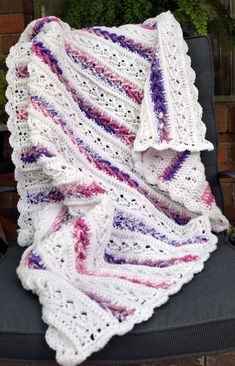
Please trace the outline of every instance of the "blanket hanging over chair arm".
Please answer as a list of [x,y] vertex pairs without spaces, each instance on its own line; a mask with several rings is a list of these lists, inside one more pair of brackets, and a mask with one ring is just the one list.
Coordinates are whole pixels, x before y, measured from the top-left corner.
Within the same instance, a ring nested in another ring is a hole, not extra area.
[[56,352],[56,360],[63,365],[76,365],[101,348],[115,335],[122,335],[131,330],[134,325],[150,318],[155,308],[163,304],[197,273],[201,271],[211,252],[216,249],[217,238],[211,231],[220,232],[228,226],[228,222],[217,206],[205,176],[205,170],[200,158],[200,151],[214,148],[205,138],[206,127],[202,121],[202,110],[198,102],[198,91],[194,85],[195,77],[180,26],[171,13],[167,12],[147,20],[142,24],[130,24],[117,27],[96,26],[77,30],[55,17],[48,17],[34,21],[28,25],[17,44],[11,48],[7,61],[8,68],[7,111],[9,115],[8,126],[11,132],[12,158],[16,167],[15,174],[20,200],[18,206],[20,212],[18,241],[21,246],[27,246],[17,271],[23,286],[37,294],[42,305],[42,318],[47,325],[46,341]]

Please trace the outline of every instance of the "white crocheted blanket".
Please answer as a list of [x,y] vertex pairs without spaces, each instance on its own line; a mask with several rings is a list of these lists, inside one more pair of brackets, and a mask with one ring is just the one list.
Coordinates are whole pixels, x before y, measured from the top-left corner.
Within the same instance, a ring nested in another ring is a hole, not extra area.
[[22,34],[18,43],[11,49],[7,61],[8,68],[7,111],[9,115],[8,127],[11,132],[11,141],[20,197],[19,244],[27,247],[17,271],[23,286],[37,294],[42,305],[42,318],[47,324],[46,341],[56,352],[57,361],[63,365],[76,365],[101,348],[115,335],[122,335],[131,330],[134,325],[150,318],[155,308],[163,304],[197,273],[201,271],[211,252],[216,248],[217,238],[211,231],[223,231],[229,224],[217,206],[205,177],[205,170],[200,158],[200,151],[214,148],[205,138],[206,129],[201,119],[202,111],[197,99],[198,92],[194,85],[195,77],[180,26],[171,13],[166,12],[141,24],[131,24],[110,28],[99,26],[77,30],[55,17],[48,17],[32,22]]

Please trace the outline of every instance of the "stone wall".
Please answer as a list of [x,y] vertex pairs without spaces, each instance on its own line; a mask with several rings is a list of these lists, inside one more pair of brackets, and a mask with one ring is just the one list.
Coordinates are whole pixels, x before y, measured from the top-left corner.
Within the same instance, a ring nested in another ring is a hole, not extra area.
[[[215,110],[217,123],[218,135],[219,146],[218,157],[218,165],[219,171],[228,170],[235,170],[235,102],[215,102]],[[225,212],[230,221],[235,222],[235,213],[234,198],[233,196],[235,188],[235,179],[222,179],[221,184],[224,196]]]
[[32,20],[33,8],[33,0],[0,0],[0,53],[7,54],[10,47],[16,43],[21,33],[29,22]]

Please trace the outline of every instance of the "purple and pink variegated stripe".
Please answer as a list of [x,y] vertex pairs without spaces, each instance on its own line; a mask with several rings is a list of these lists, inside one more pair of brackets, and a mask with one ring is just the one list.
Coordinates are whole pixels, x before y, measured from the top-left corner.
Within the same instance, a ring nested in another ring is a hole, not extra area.
[[16,118],[23,122],[26,122],[28,119],[28,113],[26,109],[22,107],[21,108],[17,108],[16,111]]
[[143,260],[137,259],[128,259],[114,256],[109,253],[105,253],[105,258],[108,263],[113,264],[121,264],[119,265],[125,264],[138,265],[151,267],[162,268],[166,268],[170,266],[179,264],[183,263],[194,262],[198,260],[200,256],[188,254],[181,257],[174,257],[164,260],[155,260],[147,259]]
[[93,121],[98,125],[104,128],[106,132],[107,132],[115,136],[128,145],[133,145],[133,143],[135,139],[135,133],[129,131],[125,126],[121,126],[119,123],[106,115],[100,110],[90,105],[85,100],[81,98],[79,102],[78,103],[80,108],[85,114],[87,118]]
[[45,147],[42,145],[38,144],[38,145],[27,148],[23,153],[22,151],[21,158],[22,162],[27,163],[35,163],[41,157],[51,157],[55,156],[55,154],[51,152]]
[[45,270],[46,268],[46,267],[43,262],[41,258],[37,253],[35,250],[31,250],[27,255],[25,258],[24,262],[25,266],[26,266],[31,269],[36,269]]
[[89,230],[87,225],[84,219],[81,216],[81,218],[74,220],[73,225],[72,234],[73,236],[76,240],[75,250],[76,254],[76,270],[79,272],[84,273],[85,269],[85,265],[84,261],[86,257],[86,251],[89,244],[88,232]]
[[74,196],[81,195],[85,197],[91,197],[92,195],[96,195],[104,193],[106,193],[106,190],[104,189],[99,185],[95,182],[93,182],[89,184],[81,183],[77,183],[64,185],[64,186],[60,188],[60,191],[65,195],[70,196]]
[[38,192],[27,192],[27,199],[28,203],[32,204],[45,203],[59,202],[63,201],[64,197],[64,196],[60,191],[55,188],[50,188],[52,189]]
[[165,168],[162,175],[159,178],[163,180],[164,181],[171,181],[176,175],[177,174],[184,163],[188,158],[190,155],[190,151],[186,150],[185,151],[177,153],[175,157],[171,160],[170,165]]
[[59,202],[63,200],[67,196],[75,196],[77,197],[88,198],[92,196],[96,196],[100,194],[106,193],[106,191],[96,183],[94,182],[90,184],[80,184],[80,183],[64,185],[59,189],[53,188],[48,191],[40,192],[36,193],[32,192],[27,192],[27,199],[29,203],[33,204],[49,202]]
[[178,247],[183,245],[198,244],[202,244],[208,242],[208,238],[204,235],[193,236],[189,239],[181,241],[169,238],[166,234],[162,234],[160,230],[159,231],[149,226],[139,219],[133,216],[128,215],[124,212],[120,210],[116,210],[113,221],[113,227],[119,229],[128,230],[132,232],[139,232],[145,235],[150,235],[154,238],[173,246]]
[[214,205],[215,203],[215,199],[211,191],[209,184],[208,184],[203,191],[199,198],[201,202],[202,202],[207,206],[209,207]]
[[44,25],[49,23],[52,22],[60,22],[60,19],[52,16],[50,16],[42,18],[37,21],[36,22],[31,32],[31,39],[32,39],[40,32]]
[[170,142],[168,117],[167,104],[164,85],[162,72],[159,60],[156,52],[154,56],[153,55],[150,71],[150,92],[153,108],[156,123],[156,127],[159,139],[159,142],[164,142],[168,143]]
[[102,309],[111,311],[112,314],[117,318],[119,322],[123,322],[124,321],[136,312],[135,311],[134,309],[129,309],[125,307],[112,303],[111,301],[104,298],[94,293],[89,292],[85,292],[88,297],[93,300],[97,303],[102,307]]
[[141,26],[139,27],[146,29],[151,30],[155,30],[157,29],[157,25],[156,23],[150,24],[146,23],[142,23],[138,25]]
[[[24,64],[22,65],[16,66],[15,71],[14,69],[15,77],[18,79],[25,79],[29,77],[28,68],[28,66]],[[16,114],[17,119],[18,119],[23,122],[27,121],[28,117],[28,113],[26,109],[27,108],[16,106],[15,112]]]
[[37,55],[41,60],[50,67],[53,72],[58,76],[63,74],[63,72],[61,68],[60,68],[58,64],[58,60],[56,58],[52,53],[42,42],[35,39],[34,39],[32,43],[32,50],[33,54]]
[[124,79],[119,75],[110,70],[107,66],[97,61],[98,60],[73,47],[71,44],[65,43],[65,49],[67,54],[75,63],[79,63],[85,69],[89,68],[93,72],[100,77],[107,83],[113,86],[118,88],[121,92],[125,92],[128,97],[133,100],[139,104],[143,101],[143,91],[138,89],[132,84],[127,80]]
[[71,219],[71,215],[70,215],[67,207],[65,206],[63,206],[59,213],[56,217],[54,221],[49,229],[45,235],[45,236],[49,236],[52,233],[60,229],[63,224],[67,222],[67,221]]
[[28,66],[26,65],[19,65],[21,66],[17,66],[15,69],[15,76],[20,79],[24,79],[29,77],[28,68]]
[[119,35],[113,32],[97,27],[92,27],[94,28],[84,28],[81,30],[91,33],[95,34],[100,37],[102,37],[107,40],[109,40],[113,43],[118,45],[127,50],[137,54],[142,57],[148,60],[151,60],[153,53],[153,48],[149,47],[147,47],[139,42],[137,42],[123,35]]

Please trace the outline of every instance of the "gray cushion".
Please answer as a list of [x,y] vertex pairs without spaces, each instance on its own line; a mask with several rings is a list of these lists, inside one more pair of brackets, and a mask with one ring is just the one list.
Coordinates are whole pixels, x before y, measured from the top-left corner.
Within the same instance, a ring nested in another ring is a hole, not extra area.
[[222,208],[223,206],[223,200],[219,183],[217,167],[217,154],[218,150],[217,131],[213,106],[214,84],[213,62],[211,46],[208,37],[199,36],[197,37],[189,37],[186,39],[189,49],[188,55],[190,54],[192,66],[196,74],[196,85],[199,91],[199,101],[203,110],[203,116],[202,118],[207,128],[206,138],[214,144],[215,149],[212,151],[202,151],[201,157],[206,169],[206,174],[210,184],[218,205]]
[[[235,277],[235,248],[225,243],[223,235],[221,235],[218,249],[214,252],[206,263],[203,271],[197,274],[191,282],[183,287],[180,292],[170,298],[166,304],[156,309],[152,318],[147,321],[136,326],[133,331],[121,337],[117,336],[112,339],[104,349],[92,355],[91,360],[100,361],[142,361],[176,357],[180,355],[204,354],[212,352],[223,351],[235,347],[235,293],[234,289]],[[53,360],[55,356],[53,351],[49,349],[44,339],[46,326],[41,319],[41,308],[36,296],[23,289],[15,273],[21,255],[23,251],[18,245],[13,245],[8,251],[7,255],[0,260],[0,360]]]

